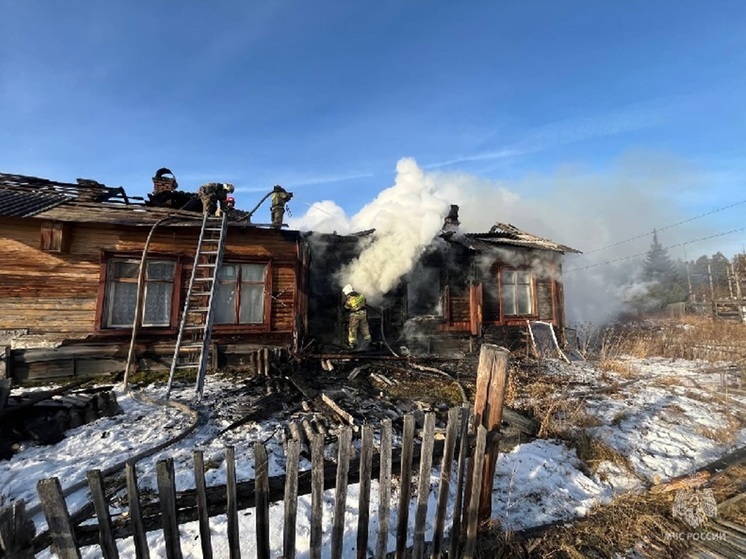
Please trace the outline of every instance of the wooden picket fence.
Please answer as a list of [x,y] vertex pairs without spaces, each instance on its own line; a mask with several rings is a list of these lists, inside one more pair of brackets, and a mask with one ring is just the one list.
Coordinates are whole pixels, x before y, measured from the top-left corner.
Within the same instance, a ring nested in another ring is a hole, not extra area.
[[[310,441],[311,470],[299,471],[301,445],[296,439],[286,442],[286,475],[269,478],[267,449],[261,443],[253,444],[255,479],[237,483],[234,447],[225,447],[226,485],[207,487],[202,451],[194,452],[195,489],[176,493],[173,458],[156,463],[158,501],[141,498],[134,466],[127,464],[125,474],[129,511],[112,516],[107,499],[103,476],[98,469],[87,473],[92,503],[71,517],[58,478],[40,480],[37,489],[49,530],[35,537],[22,501],[0,511],[0,556],[25,558],[51,545],[61,559],[80,559],[83,546],[99,545],[103,559],[118,559],[116,540],[132,536],[137,559],[151,557],[146,532],[163,529],[167,559],[180,559],[182,555],[179,525],[198,520],[202,557],[213,558],[210,522],[213,516],[226,514],[229,558],[241,558],[238,511],[255,508],[255,535],[256,557],[270,559],[269,503],[284,501],[283,559],[294,559],[296,551],[297,496],[311,494],[309,549],[311,559],[320,559],[322,547],[322,496],[325,489],[335,488],[330,544],[332,559],[342,558],[347,489],[349,483],[360,483],[355,556],[361,559],[369,557],[369,515],[378,514],[378,532],[371,548],[377,558],[386,557],[389,533],[396,539],[395,558],[402,558],[410,552],[413,558],[432,557],[473,557],[475,553],[483,469],[488,431],[480,424],[473,435],[469,435],[470,413],[465,407],[450,410],[444,438],[435,436],[435,414],[426,413],[418,438],[413,415],[404,416],[401,448],[392,448],[392,420],[382,421],[377,449],[371,424],[360,428],[360,453],[351,460],[353,429],[344,427],[337,439],[337,463],[324,463],[324,435],[318,434]],[[440,479],[435,511],[427,510],[433,461],[441,457]],[[372,512],[370,506],[371,480],[379,481],[379,508]],[[392,503],[392,476],[400,476],[398,503]],[[426,520],[433,517],[432,542],[425,542]],[[392,506],[398,507],[396,526],[388,526]],[[409,519],[410,499],[417,499],[413,523]],[[413,472],[420,472],[416,492],[411,494]],[[413,525],[413,547],[407,548],[407,531]],[[453,512],[451,526],[445,527],[449,503]],[[451,504],[449,488],[454,481],[457,489]],[[83,521],[95,512],[97,524]]]

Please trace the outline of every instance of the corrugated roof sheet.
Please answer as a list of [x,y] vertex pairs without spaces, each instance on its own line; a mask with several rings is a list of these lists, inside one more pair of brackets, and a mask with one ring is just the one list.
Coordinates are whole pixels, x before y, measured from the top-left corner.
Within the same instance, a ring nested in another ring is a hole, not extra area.
[[471,250],[479,252],[490,250],[500,246],[513,246],[564,253],[581,253],[576,249],[521,230],[511,224],[497,223],[486,233],[476,233],[445,235],[444,238],[449,241],[458,243]]
[[0,189],[0,216],[11,217],[30,217],[59,205],[67,201],[66,197],[58,194],[22,192]]

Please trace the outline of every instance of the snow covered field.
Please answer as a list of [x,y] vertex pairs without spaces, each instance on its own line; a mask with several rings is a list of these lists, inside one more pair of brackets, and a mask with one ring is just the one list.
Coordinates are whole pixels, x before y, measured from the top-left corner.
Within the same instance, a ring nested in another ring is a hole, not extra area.
[[[493,495],[493,517],[506,528],[515,530],[583,516],[595,505],[606,503],[621,492],[633,490],[688,473],[746,444],[746,428],[734,416],[732,409],[746,410],[746,398],[723,392],[720,375],[710,363],[678,360],[624,358],[624,371],[601,370],[591,363],[545,362],[542,374],[556,383],[558,393],[579,403],[594,421],[583,429],[627,459],[628,469],[610,460],[590,467],[579,459],[576,450],[560,439],[536,439],[499,455]],[[9,461],[0,462],[0,504],[24,498],[32,508],[37,502],[35,488],[37,480],[57,475],[64,488],[85,479],[85,472],[93,468],[103,469],[126,459],[140,450],[166,440],[181,429],[185,421],[184,414],[175,409],[145,404],[126,393],[116,394],[125,413],[68,431],[65,439],[55,446],[27,445]],[[235,446],[238,481],[254,478],[252,445],[256,440],[267,444],[271,476],[284,473],[283,425],[271,420],[218,434],[230,422],[227,418],[211,417],[181,442],[137,463],[140,488],[156,490],[155,462],[168,457],[174,458],[177,490],[193,488],[192,452],[200,448],[210,469],[206,473],[208,486],[225,483],[224,446]],[[355,555],[358,485],[348,487],[344,556]],[[310,496],[300,496],[298,507],[298,558],[308,557]],[[181,526],[183,557],[201,557],[197,523]],[[242,546],[249,557],[255,541],[253,510],[239,511]],[[274,555],[281,555],[283,504],[271,505],[271,544]],[[232,386],[224,380],[210,378],[201,408],[209,411]],[[212,518],[214,556],[228,557],[225,516]],[[378,495],[376,482],[372,486],[369,549],[374,549],[376,540]],[[324,493],[324,542],[330,542],[334,490]],[[161,532],[151,532],[148,537],[155,556],[162,556],[165,550]],[[73,512],[89,499],[84,489],[67,497],[68,506]],[[430,512],[434,510],[439,473],[436,467],[431,474]],[[121,557],[135,557],[132,540],[119,540]],[[101,557],[97,545],[82,551],[85,558]],[[161,389],[145,389],[154,397],[161,397]],[[174,395],[189,400],[191,389]],[[44,528],[43,515],[37,515],[37,526]],[[389,551],[394,549],[394,535],[389,535]],[[395,527],[395,505],[389,523]],[[301,469],[311,468],[309,462],[302,462]],[[413,502],[409,519],[415,518]],[[52,557],[47,550],[38,557]],[[433,532],[429,524],[427,538]]]

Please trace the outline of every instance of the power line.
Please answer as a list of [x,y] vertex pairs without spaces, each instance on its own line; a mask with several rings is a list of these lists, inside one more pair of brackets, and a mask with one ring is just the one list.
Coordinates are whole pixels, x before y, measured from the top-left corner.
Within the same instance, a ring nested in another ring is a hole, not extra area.
[[[583,270],[627,260],[646,255],[647,251],[644,252],[597,263],[582,267],[574,268],[564,271],[565,274],[571,272]],[[719,237],[746,230],[746,226],[740,229],[736,229],[721,233],[684,242],[671,245],[663,248],[666,250],[683,246]]]
[[[664,231],[686,223],[726,210],[746,203],[746,200],[744,200],[692,217],[661,228],[656,228],[656,232]],[[653,234],[653,232],[649,232],[632,237],[628,239],[610,244],[584,253],[586,255],[595,253],[603,250],[621,245]]]

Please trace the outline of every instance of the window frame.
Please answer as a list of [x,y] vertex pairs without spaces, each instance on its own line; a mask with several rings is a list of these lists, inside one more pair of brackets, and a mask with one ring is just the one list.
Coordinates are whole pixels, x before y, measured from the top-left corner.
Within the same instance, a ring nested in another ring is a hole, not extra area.
[[[261,265],[265,266],[263,310],[262,322],[254,323],[218,323],[213,320],[213,328],[214,332],[227,333],[264,332],[269,332],[271,328],[273,281],[273,260],[265,258],[264,259],[254,258],[242,258],[230,257],[222,261],[221,265],[234,265],[239,266],[249,264]],[[240,310],[240,303],[241,285],[240,276],[236,279],[238,296],[234,300],[234,316],[238,318]],[[257,284],[260,282],[253,282]]]
[[[536,279],[533,273],[530,269],[526,268],[500,267],[498,278],[499,295],[500,315],[502,320],[510,320],[526,318],[533,318],[537,316],[537,304]],[[512,310],[518,310],[517,285],[528,285],[528,291],[530,299],[529,304],[530,308],[528,314],[510,314],[506,312],[508,310],[505,301],[505,291],[506,285],[504,281],[505,272],[525,273],[528,277],[528,282],[519,284],[517,281],[511,284],[513,292],[512,306]]]
[[[132,325],[124,326],[107,326],[107,305],[108,287],[112,278],[109,277],[112,262],[117,260],[132,261],[137,263],[138,267],[142,259],[142,253],[122,252],[103,252],[100,265],[99,286],[96,309],[95,332],[101,335],[118,335],[132,331]],[[150,252],[145,261],[166,261],[174,263],[174,272],[172,285],[171,302],[169,317],[169,325],[146,326],[142,324],[143,315],[141,323],[136,327],[144,332],[155,334],[172,334],[177,333],[182,302],[181,294],[183,260],[181,256],[169,253]],[[144,286],[147,288],[147,279]]]

